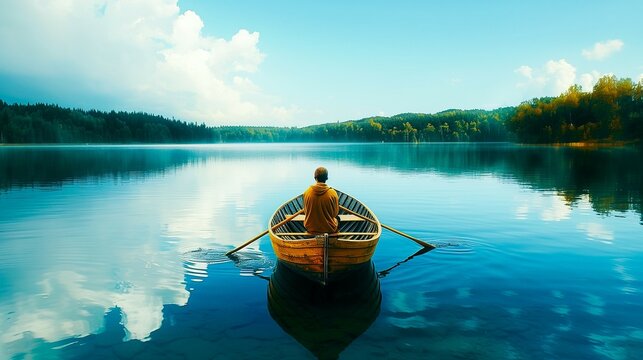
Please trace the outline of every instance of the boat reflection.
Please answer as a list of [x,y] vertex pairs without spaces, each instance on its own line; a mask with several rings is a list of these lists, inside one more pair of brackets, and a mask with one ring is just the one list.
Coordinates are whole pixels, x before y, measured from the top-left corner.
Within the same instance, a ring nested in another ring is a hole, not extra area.
[[347,346],[369,328],[379,314],[381,302],[380,283],[372,262],[368,262],[351,272],[351,276],[340,279],[325,286],[307,279],[279,262],[270,280],[268,290],[268,308],[271,315],[281,328],[320,359],[336,359]]

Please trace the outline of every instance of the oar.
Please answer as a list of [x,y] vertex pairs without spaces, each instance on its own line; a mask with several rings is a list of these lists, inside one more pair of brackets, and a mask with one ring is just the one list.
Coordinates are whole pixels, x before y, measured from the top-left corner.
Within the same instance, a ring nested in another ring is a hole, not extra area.
[[[397,234],[405,237],[409,239],[426,248],[434,249],[436,247],[433,245],[416,238],[402,232],[387,225],[380,223],[382,227],[393,232]],[[345,207],[340,205],[339,207],[343,210],[360,218],[371,222],[376,224],[376,221],[353,211]]]
[[[254,237],[238,247],[226,253],[225,255],[228,256],[240,250],[249,245],[253,242],[267,234],[269,231],[268,229]],[[289,216],[285,219],[271,228],[271,230],[274,230],[279,227],[290,221],[300,214],[305,210],[303,208],[298,211],[292,215]]]

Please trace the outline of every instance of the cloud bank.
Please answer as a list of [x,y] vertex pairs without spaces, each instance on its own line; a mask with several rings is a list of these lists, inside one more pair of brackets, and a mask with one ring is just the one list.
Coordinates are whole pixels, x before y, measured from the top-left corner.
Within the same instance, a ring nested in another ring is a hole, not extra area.
[[513,71],[522,77],[524,80],[516,85],[520,88],[532,89],[552,95],[557,95],[566,90],[576,81],[576,68],[564,59],[550,60],[542,66],[542,68],[536,70],[527,65],[523,65]]
[[274,98],[266,94],[250,79],[256,73],[266,56],[258,47],[260,33],[241,29],[229,39],[203,35],[204,23],[196,12],[180,10],[176,0],[88,0],[44,1],[28,0],[4,4],[0,17],[0,47],[4,50],[0,62],[0,76],[13,82],[0,87],[0,96],[10,86],[26,86],[31,93],[56,93],[51,98],[71,106],[82,106],[108,104],[122,109],[146,111],[209,124],[246,123],[287,123],[296,111],[295,107],[278,104]]
[[611,74],[604,74],[595,70],[577,75],[577,68],[564,59],[557,60],[548,60],[541,68],[535,69],[527,65],[522,65],[513,71],[520,76],[520,80],[516,85],[517,88],[522,90],[531,97],[552,96],[557,96],[569,89],[570,86],[577,84],[581,86],[584,91],[591,91],[593,87],[602,76]]
[[592,49],[586,49],[582,50],[582,54],[586,59],[591,60],[601,60],[607,57],[616,52],[620,51],[624,44],[621,40],[617,39],[600,42],[595,43]]
[[[516,83],[516,87],[524,93],[524,98],[530,98],[546,96],[557,96],[564,92],[572,85],[577,84],[581,86],[584,91],[591,91],[593,87],[602,76],[613,74],[609,73],[602,73],[596,70],[593,70],[577,75],[577,68],[563,58],[556,60],[550,60],[541,66],[537,68],[527,65],[522,65],[514,69],[514,73],[519,75],[520,80]],[[582,50],[582,55],[589,60],[602,60],[621,50],[624,45],[623,41],[617,39],[595,43],[593,48],[589,50],[587,49]],[[643,73],[640,78],[643,79]]]

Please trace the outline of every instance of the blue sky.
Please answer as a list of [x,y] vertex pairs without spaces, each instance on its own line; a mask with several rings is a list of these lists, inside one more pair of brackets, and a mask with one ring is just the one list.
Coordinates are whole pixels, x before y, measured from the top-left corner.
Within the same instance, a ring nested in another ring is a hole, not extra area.
[[0,15],[0,98],[10,102],[53,102],[72,107],[142,111],[211,124],[279,125],[296,126],[410,112],[432,113],[451,108],[492,108],[514,105],[534,97],[556,95],[575,82],[589,90],[598,77],[608,73],[638,81],[643,74],[643,32],[640,25],[642,1],[439,1],[204,1],[142,0],[135,2],[112,0],[20,1],[9,1]]

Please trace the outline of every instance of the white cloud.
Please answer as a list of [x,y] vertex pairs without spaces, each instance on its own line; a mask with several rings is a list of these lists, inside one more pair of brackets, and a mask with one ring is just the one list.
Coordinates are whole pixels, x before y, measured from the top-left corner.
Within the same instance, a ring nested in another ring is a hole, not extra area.
[[272,108],[272,117],[276,122],[272,125],[284,125],[290,123],[294,120],[296,115],[303,113],[303,110],[298,107],[294,106],[286,107],[281,107],[277,106]]
[[550,60],[539,70],[534,70],[531,66],[523,65],[513,71],[522,76],[524,80],[518,83],[516,87],[527,90],[537,96],[550,95],[558,95],[568,89],[574,82],[576,78],[576,68],[570,64],[564,59],[558,60]]
[[549,77],[554,85],[554,90],[558,93],[562,93],[574,84],[575,79],[576,75],[576,71],[575,67],[570,64],[564,59],[561,59],[557,61],[552,60],[548,61],[545,66],[546,72]]
[[231,123],[244,123],[262,121],[269,123],[286,118],[283,113],[292,107],[278,104],[275,98],[262,93],[260,88],[248,77],[257,72],[265,57],[258,47],[260,33],[241,29],[228,40],[203,34],[204,24],[198,14],[192,11],[181,12],[176,0],[145,0],[137,1],[115,0],[74,0],[47,2],[31,0],[4,4],[0,17],[0,46],[5,50],[0,58],[0,73],[33,78],[38,87],[53,83],[67,85],[66,103],[72,106],[89,106],[76,101],[80,99],[92,99],[94,106],[104,98],[126,110],[141,110],[210,124]]
[[533,78],[532,73],[533,75],[533,70],[531,67],[524,65],[521,66],[515,70],[515,72],[527,78],[527,79],[531,79]]
[[605,58],[618,51],[620,51],[624,44],[622,40],[616,39],[612,40],[608,40],[603,42],[598,42],[594,44],[593,48],[589,50],[585,49],[582,50],[582,55],[586,58],[590,60],[601,60]]
[[591,91],[598,80],[602,75],[598,72],[598,71],[594,70],[589,73],[585,73],[580,76],[579,84],[581,85],[584,91]]
[[240,90],[245,92],[252,93],[259,92],[260,88],[253,82],[249,78],[241,76],[234,76],[233,78],[233,82],[236,87]]

